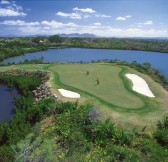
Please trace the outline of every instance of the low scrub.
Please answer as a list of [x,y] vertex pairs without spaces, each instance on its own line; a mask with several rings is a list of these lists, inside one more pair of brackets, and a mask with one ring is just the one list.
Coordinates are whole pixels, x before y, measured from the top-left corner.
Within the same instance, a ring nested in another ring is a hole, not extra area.
[[95,119],[90,116],[90,111],[94,111],[93,110],[91,105],[85,105],[79,106],[78,103],[72,103],[69,102],[65,103],[57,103],[55,108],[50,111],[50,115],[43,120],[33,128],[30,134],[23,140],[22,140],[16,145],[12,148],[16,151],[15,158],[17,159],[16,161],[55,161],[168,161],[168,153],[163,146],[156,142],[154,138],[146,135],[141,136],[140,133],[129,133],[125,131],[120,129],[113,123],[109,119],[103,122],[96,118]]

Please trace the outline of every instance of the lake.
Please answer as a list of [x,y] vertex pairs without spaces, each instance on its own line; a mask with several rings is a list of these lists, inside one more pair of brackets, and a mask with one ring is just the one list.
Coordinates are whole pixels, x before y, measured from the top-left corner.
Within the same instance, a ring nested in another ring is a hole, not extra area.
[[20,95],[16,88],[8,88],[7,86],[0,84],[0,121],[9,121],[14,113],[14,104],[15,100],[14,99],[15,97],[19,97]]
[[122,61],[127,61],[129,62],[136,61],[139,63],[149,62],[152,66],[153,67],[158,70],[168,78],[168,53],[150,52],[143,51],[123,50],[100,49],[95,49],[77,48],[65,48],[61,49],[50,49],[46,51],[42,51],[34,53],[29,53],[21,56],[13,57],[4,60],[3,63],[11,63],[13,62],[18,63],[19,61],[23,61],[26,59],[30,60],[39,58],[44,57],[44,61],[47,62],[81,62],[79,61],[88,62],[95,61],[105,59],[118,59]]

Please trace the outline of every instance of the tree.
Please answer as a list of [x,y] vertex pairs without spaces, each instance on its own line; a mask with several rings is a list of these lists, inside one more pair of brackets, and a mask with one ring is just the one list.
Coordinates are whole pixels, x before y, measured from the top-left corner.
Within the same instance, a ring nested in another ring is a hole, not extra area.
[[63,38],[58,35],[52,35],[54,36],[50,36],[48,39],[50,42],[61,43],[63,39]]
[[144,63],[143,64],[146,69],[147,69],[151,68],[151,64],[147,62],[146,62]]
[[47,38],[43,36],[38,36],[34,38],[33,37],[32,42],[39,43],[39,42],[44,40],[45,39]]

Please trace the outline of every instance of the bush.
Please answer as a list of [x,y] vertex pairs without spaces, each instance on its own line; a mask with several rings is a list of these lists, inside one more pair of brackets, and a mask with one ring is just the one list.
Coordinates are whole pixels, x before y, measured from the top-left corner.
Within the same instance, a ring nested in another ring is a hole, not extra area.
[[159,121],[157,124],[157,129],[154,135],[154,137],[155,137],[157,141],[160,145],[165,147],[168,148],[168,117],[166,117],[162,120],[164,121]]

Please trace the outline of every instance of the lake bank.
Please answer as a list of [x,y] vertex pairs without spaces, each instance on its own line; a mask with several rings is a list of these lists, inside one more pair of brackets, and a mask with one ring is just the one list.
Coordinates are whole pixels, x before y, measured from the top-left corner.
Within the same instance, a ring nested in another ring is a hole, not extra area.
[[97,49],[77,48],[65,48],[61,49],[50,49],[46,51],[42,51],[33,53],[28,53],[24,55],[20,56],[12,57],[4,60],[3,62],[4,64],[11,63],[16,62],[14,63],[19,63],[20,61],[24,61],[25,59],[29,60],[34,59],[44,58],[44,62],[51,62],[49,63],[58,62],[93,62],[98,60],[113,59],[118,59],[122,61],[125,61],[130,62],[135,61],[139,63],[149,62],[152,66],[154,68],[158,70],[164,75],[168,78],[168,71],[165,69],[168,69],[168,64],[167,66],[168,59],[168,55],[164,53],[154,52],[139,51],[125,50],[119,50],[101,49]]
[[[47,80],[48,80],[49,76],[48,72],[40,71],[32,71],[34,72],[24,70],[22,69],[7,69],[9,70],[0,71],[0,83],[1,89],[0,94],[1,110],[3,111],[7,110],[8,107],[10,110],[9,114],[13,111],[14,105],[17,110],[16,112],[19,111],[23,111],[20,109],[23,109],[23,104],[27,104],[35,102],[38,98],[38,101],[43,98],[43,99],[48,97],[51,95],[50,94],[47,88],[43,83]],[[18,94],[19,92],[19,99],[14,102],[15,97],[17,97],[18,96],[13,94]],[[8,116],[8,120],[9,119],[13,116],[11,115]],[[37,93],[36,89],[37,89],[41,92],[39,93]],[[34,94],[33,96],[33,92],[37,94],[36,95]],[[12,99],[10,95],[10,94],[12,95]],[[12,87],[13,88],[8,88],[8,87]],[[12,93],[8,93],[11,92],[13,92]],[[24,101],[27,100],[26,102]],[[0,119],[1,121],[1,117]]]

